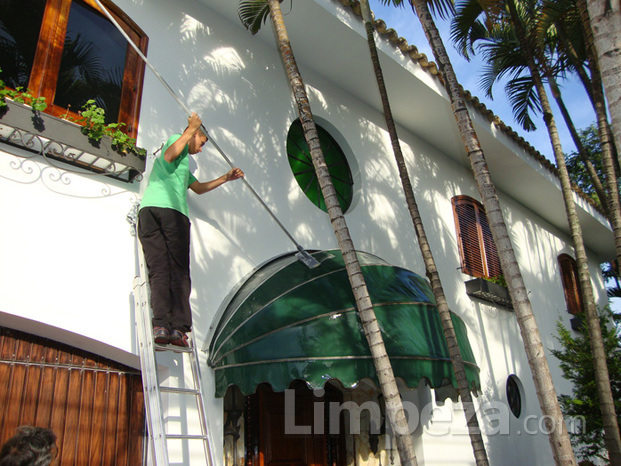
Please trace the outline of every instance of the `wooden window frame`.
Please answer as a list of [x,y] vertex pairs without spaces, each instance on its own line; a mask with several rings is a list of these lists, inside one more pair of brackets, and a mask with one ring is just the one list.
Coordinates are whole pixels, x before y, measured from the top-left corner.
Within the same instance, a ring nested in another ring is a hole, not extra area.
[[559,264],[562,284],[568,313],[575,315],[580,315],[583,311],[583,300],[578,273],[576,261],[569,255],[564,253],[559,255],[557,259]]
[[[493,240],[484,208],[481,203],[467,196],[454,196],[452,200],[453,211],[458,242],[462,272],[475,277],[486,278],[494,278],[503,275],[497,250]],[[468,214],[464,209],[471,209],[470,219],[466,218]],[[468,226],[469,232],[463,231],[462,225]],[[470,238],[465,237],[470,233]]]
[[[94,0],[47,0],[28,87],[36,96],[45,97],[48,106],[44,112],[60,117],[75,119],[80,118],[76,111],[63,108],[54,104],[54,100],[60,67],[70,9],[73,1],[81,2],[103,15],[105,15]],[[120,108],[116,121],[127,124],[123,129],[131,137],[136,137],[139,119],[145,64],[130,44],[127,44],[127,49]],[[101,0],[104,6],[144,54],[146,54],[148,42],[146,34],[121,10],[109,0]]]

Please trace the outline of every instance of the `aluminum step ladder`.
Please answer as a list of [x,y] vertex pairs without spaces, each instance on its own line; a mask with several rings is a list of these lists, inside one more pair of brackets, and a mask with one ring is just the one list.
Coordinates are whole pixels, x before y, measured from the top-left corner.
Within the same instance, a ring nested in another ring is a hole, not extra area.
[[[138,342],[149,439],[149,444],[156,466],[168,466],[170,461],[169,457],[168,440],[185,440],[194,442],[199,441],[203,443],[204,459],[203,465],[214,466],[210,444],[209,433],[204,402],[202,381],[198,356],[195,342],[193,340],[189,349],[171,345],[159,345],[154,342],[153,336],[145,260],[136,234],[137,216],[137,204],[126,218],[133,227],[133,233],[136,237],[136,250],[139,260],[139,273],[134,277],[133,288],[137,337]],[[179,397],[180,406],[187,406],[182,402],[194,398],[201,433],[191,434],[168,434],[162,403],[162,393],[166,394],[172,402],[172,397]],[[191,380],[190,387],[173,387],[161,385],[158,370],[158,357],[166,356],[171,358],[171,352],[182,359],[179,365],[185,367],[185,361],[189,360]]]

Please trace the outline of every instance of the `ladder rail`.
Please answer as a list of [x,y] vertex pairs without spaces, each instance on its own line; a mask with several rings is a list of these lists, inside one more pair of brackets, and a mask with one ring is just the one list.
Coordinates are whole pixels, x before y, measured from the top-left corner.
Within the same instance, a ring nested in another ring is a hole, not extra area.
[[200,370],[200,366],[195,341],[192,341],[190,357],[195,386],[194,388],[198,390],[197,400],[198,414],[202,432],[204,439],[203,444],[205,456],[208,466],[214,466],[215,464],[213,460],[210,442],[210,431],[208,421],[206,414],[206,408],[204,402],[204,392],[203,381]]
[[[133,289],[136,311],[135,318],[144,395],[150,445],[157,466],[169,466],[168,439],[202,440],[205,460],[207,466],[215,466],[212,455],[210,433],[204,400],[204,390],[196,344],[193,340],[190,348],[183,348],[170,345],[164,346],[156,345],[153,336],[145,260],[143,252],[138,242],[137,231],[137,204],[126,218],[132,226],[132,233],[136,239],[135,243],[139,272],[134,278]],[[201,431],[201,435],[189,434],[167,434],[164,420],[161,393],[173,394],[183,396],[190,395],[194,396]],[[178,388],[161,386],[158,377],[157,353],[163,350],[181,354],[187,353],[191,370],[193,388]]]
[[164,433],[163,411],[159,388],[159,383],[157,379],[157,370],[153,337],[146,332],[151,328],[148,301],[148,296],[145,277],[141,274],[134,279],[134,294],[137,306],[136,321],[140,361],[148,429],[149,440],[154,454],[156,465],[169,466],[167,444]]

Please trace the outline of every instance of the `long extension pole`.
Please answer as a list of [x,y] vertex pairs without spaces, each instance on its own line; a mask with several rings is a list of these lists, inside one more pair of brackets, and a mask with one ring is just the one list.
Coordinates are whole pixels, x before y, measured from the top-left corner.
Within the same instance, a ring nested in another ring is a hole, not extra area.
[[[128,42],[144,62],[151,70],[156,77],[177,103],[189,116],[192,112],[181,98],[177,94],[166,81],[159,72],[150,62],[140,49],[126,33],[107,9],[103,5],[100,0],[94,0],[102,11]],[[297,258],[309,268],[313,268],[319,266],[319,262],[306,251],[295,239],[279,220],[273,212],[251,185],[245,177],[241,179],[247,187],[268,213],[286,235],[293,243],[298,251]],[[218,145],[210,135],[204,125],[201,125],[203,131],[213,146],[232,169],[235,166],[230,159]]]

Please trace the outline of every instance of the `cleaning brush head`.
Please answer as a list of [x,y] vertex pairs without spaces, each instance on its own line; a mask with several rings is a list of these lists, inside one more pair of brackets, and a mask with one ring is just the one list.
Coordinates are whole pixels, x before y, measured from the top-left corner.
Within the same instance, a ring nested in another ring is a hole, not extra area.
[[309,268],[315,268],[319,266],[320,262],[318,261],[306,251],[302,249],[300,249],[300,250],[296,255],[297,259],[300,260],[303,264]]

